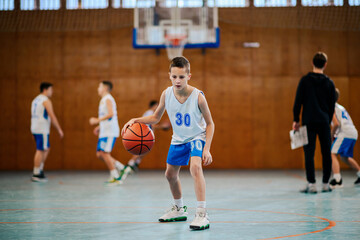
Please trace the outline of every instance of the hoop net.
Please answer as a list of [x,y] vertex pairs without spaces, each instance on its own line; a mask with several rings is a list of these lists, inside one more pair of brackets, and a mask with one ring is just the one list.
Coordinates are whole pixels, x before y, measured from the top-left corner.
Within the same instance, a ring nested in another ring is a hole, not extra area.
[[185,45],[187,41],[187,37],[186,36],[172,35],[168,35],[166,36],[165,37],[165,41],[166,49],[169,60],[171,60],[176,57],[182,56],[182,55],[184,48]]

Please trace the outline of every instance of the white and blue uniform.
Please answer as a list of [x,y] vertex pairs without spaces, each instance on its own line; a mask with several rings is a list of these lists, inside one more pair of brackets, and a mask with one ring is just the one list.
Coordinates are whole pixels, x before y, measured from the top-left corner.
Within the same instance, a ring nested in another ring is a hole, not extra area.
[[[145,117],[150,116],[154,114],[154,111],[150,109],[146,111],[142,116],[143,117]],[[152,129],[152,125],[148,124],[146,125],[151,129]]]
[[172,125],[173,131],[172,140],[167,159],[167,163],[173,165],[188,165],[190,157],[195,156],[202,157],[202,152],[205,144],[206,134],[206,123],[200,110],[198,102],[199,94],[203,94],[201,91],[195,88],[185,102],[181,104],[175,96],[173,87],[168,87],[165,92],[165,107]]
[[116,103],[114,99],[111,94],[108,94],[101,98],[99,106],[99,110],[98,117],[100,118],[108,114],[108,110],[106,104],[106,100],[110,100],[112,105],[113,115],[111,118],[104,120],[99,123],[100,129],[99,134],[99,138],[97,146],[97,151],[110,152],[111,152],[115,143],[117,137],[119,137],[120,130],[119,128],[117,114],[117,108]]
[[339,123],[339,127],[336,132],[335,135],[335,139],[332,145],[331,152],[335,154],[340,154],[340,156],[347,157],[353,157],[353,152],[354,146],[358,137],[358,133],[354,125],[350,116],[344,107],[337,103],[335,105],[335,115]]
[[50,119],[43,103],[48,100],[48,97],[42,94],[40,94],[32,101],[31,108],[31,133],[33,134],[36,144],[36,149],[44,151],[50,148],[49,137],[51,121]]

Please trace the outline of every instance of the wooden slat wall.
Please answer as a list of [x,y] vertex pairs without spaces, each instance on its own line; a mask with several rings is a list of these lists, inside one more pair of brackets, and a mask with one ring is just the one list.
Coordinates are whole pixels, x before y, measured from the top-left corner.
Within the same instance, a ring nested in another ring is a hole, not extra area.
[[[303,150],[290,151],[288,133],[292,123],[292,106],[297,85],[300,77],[311,70],[311,60],[314,53],[319,50],[328,53],[329,61],[327,72],[341,92],[340,102],[348,109],[356,125],[360,130],[360,58],[360,32],[322,31],[299,29],[256,28],[221,22],[221,47],[217,49],[208,49],[204,56],[199,49],[185,50],[184,54],[191,62],[192,77],[190,84],[204,90],[216,125],[216,131],[212,147],[214,162],[209,168],[218,168],[283,169],[303,167]],[[0,170],[21,169],[31,169],[35,145],[30,132],[30,105],[33,98],[37,95],[40,82],[49,81],[55,84],[54,95],[52,99],[56,113],[65,133],[65,138],[60,140],[56,131],[52,128],[51,140],[51,151],[47,164],[47,169],[105,169],[105,165],[94,157],[97,139],[92,133],[92,128],[88,123],[89,117],[96,116],[98,105],[97,87],[100,80],[109,79],[116,85],[113,93],[118,105],[118,113],[120,125],[132,117],[139,116],[146,110],[149,100],[158,99],[161,93],[171,83],[168,79],[168,61],[164,50],[157,56],[153,50],[134,50],[131,46],[131,26],[122,29],[87,32],[0,32],[0,101],[2,112],[0,123]],[[164,168],[167,152],[171,137],[171,132],[157,131],[155,147],[145,159],[141,167],[151,169]],[[131,156],[123,149],[121,141],[117,141],[112,155],[125,163]],[[245,41],[259,41],[261,45],[260,49],[244,49],[241,44]],[[319,146],[316,153],[316,167],[322,167]],[[360,145],[356,144],[355,158],[360,159]],[[228,14],[224,8],[219,14]]]

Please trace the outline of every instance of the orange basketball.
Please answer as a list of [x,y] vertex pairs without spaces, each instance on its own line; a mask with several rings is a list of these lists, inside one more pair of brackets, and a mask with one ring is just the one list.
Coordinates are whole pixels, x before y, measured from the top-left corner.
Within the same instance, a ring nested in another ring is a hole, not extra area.
[[122,137],[122,141],[125,148],[128,151],[132,154],[137,155],[144,155],[148,153],[154,145],[155,139],[153,132],[147,125],[140,123],[136,123],[129,127],[128,127]]

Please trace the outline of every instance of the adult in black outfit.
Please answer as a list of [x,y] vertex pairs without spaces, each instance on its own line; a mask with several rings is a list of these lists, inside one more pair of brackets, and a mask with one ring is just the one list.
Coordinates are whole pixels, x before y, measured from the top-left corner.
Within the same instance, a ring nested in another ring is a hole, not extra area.
[[319,137],[321,147],[323,171],[322,188],[322,192],[330,192],[329,180],[331,175],[332,164],[331,155],[331,140],[330,125],[335,107],[335,87],[333,81],[323,73],[327,63],[327,58],[326,54],[322,52],[317,52],[313,58],[313,71],[302,77],[299,83],[296,94],[293,110],[294,119],[293,126],[293,130],[299,130],[300,125],[299,118],[301,107],[303,107],[302,114],[302,125],[306,125],[309,143],[304,146],[306,175],[308,183],[305,188],[300,191],[304,193],[317,193],[315,177],[314,158],[316,139],[317,134]]

